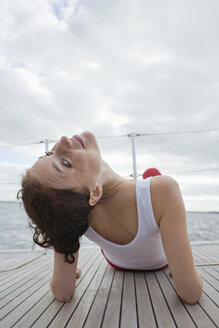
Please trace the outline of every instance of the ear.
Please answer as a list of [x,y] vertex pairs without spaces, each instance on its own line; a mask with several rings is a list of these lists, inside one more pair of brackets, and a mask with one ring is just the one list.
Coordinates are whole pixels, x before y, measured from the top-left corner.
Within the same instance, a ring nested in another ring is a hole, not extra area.
[[103,193],[103,188],[101,184],[99,183],[98,183],[95,188],[96,189],[91,190],[90,193],[90,198],[88,203],[90,206],[94,206],[101,198]]

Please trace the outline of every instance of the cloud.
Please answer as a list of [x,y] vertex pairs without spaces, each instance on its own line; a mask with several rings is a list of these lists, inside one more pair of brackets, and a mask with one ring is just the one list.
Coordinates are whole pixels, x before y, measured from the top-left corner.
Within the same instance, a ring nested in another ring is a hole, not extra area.
[[[25,0],[19,0],[15,2],[8,1],[1,4],[0,18],[1,22],[0,45],[1,49],[0,62],[0,108],[1,112],[0,145],[6,145],[39,141],[46,138],[57,139],[63,135],[71,136],[84,130],[91,130],[98,136],[126,135],[133,131],[137,133],[159,133],[169,131],[177,131],[218,128],[219,116],[218,106],[219,100],[219,73],[218,64],[219,48],[217,41],[219,29],[218,15],[219,3],[215,0],[209,2],[191,1],[176,2],[172,0],[153,2],[137,0],[128,3],[124,0],[102,1],[51,0],[32,2]],[[138,171],[142,172],[147,166],[157,166],[165,172],[173,172],[216,167],[219,160],[217,149],[219,132],[210,133],[136,137],[136,146]],[[131,147],[130,138],[98,139],[103,154],[116,171],[126,175],[132,170]],[[0,160],[12,163],[12,172],[14,161],[31,165],[40,152],[45,150],[43,145],[2,151]],[[215,196],[219,191],[209,184],[207,190],[214,190]],[[190,194],[199,194],[198,189],[192,190],[192,185]],[[12,160],[13,150],[15,155]]]

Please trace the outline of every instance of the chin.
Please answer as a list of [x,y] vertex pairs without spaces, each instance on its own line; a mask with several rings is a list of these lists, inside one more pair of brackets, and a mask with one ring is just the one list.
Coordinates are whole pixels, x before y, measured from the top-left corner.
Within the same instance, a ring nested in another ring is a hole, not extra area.
[[95,139],[96,141],[96,138],[94,134],[90,131],[86,130],[87,131],[84,131],[81,135],[86,138]]
[[90,131],[86,130],[80,135],[93,135],[94,137],[94,134]]

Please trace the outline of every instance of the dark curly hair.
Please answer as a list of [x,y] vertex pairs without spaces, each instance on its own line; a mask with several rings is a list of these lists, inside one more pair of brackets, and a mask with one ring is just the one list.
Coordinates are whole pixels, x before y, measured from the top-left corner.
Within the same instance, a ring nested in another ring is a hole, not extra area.
[[94,206],[90,206],[88,203],[90,195],[88,187],[83,188],[81,192],[77,192],[71,189],[57,189],[45,187],[30,174],[30,170],[27,170],[25,175],[23,175],[21,186],[22,188],[18,191],[17,196],[18,199],[22,199],[27,214],[33,223],[29,222],[29,226],[34,230],[33,241],[40,246],[46,248],[53,246],[56,251],[65,254],[64,258],[66,262],[71,263],[75,261],[73,254],[77,252],[80,246],[79,238],[86,232],[88,225],[88,215]]

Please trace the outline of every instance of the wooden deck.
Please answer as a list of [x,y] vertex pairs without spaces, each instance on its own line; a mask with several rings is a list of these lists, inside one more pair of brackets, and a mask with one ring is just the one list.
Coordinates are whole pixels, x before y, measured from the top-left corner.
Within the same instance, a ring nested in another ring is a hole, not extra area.
[[49,251],[45,253],[38,251],[20,251],[14,252],[0,251],[0,328],[17,327],[35,327],[39,328],[46,327],[73,327],[77,328],[84,327],[88,328],[107,327],[115,328],[119,327],[132,328],[143,327],[154,328],[159,327],[163,328],[182,327],[188,328],[193,327],[200,327],[207,328],[219,326],[219,243],[196,244],[192,245],[195,262],[204,282],[204,292],[199,302],[194,305],[188,305],[181,301],[176,294],[172,279],[169,274],[169,269],[153,272],[131,271],[116,271],[108,265],[97,247],[81,248],[78,265],[82,270],[82,275],[77,281],[76,293],[69,303],[61,303],[54,298],[50,290],[49,283],[51,278],[53,266],[53,252]]

